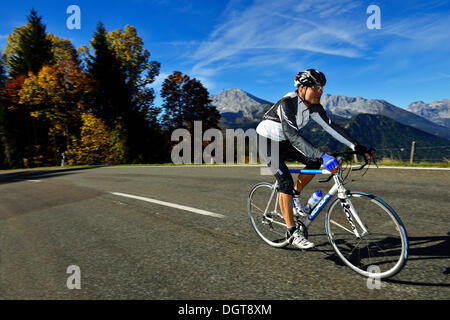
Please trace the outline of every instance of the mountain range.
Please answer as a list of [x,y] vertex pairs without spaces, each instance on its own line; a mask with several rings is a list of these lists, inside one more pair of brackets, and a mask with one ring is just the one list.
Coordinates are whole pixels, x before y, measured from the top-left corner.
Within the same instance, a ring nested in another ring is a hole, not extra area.
[[240,89],[234,88],[232,89],[224,90],[218,95],[210,95],[212,103],[222,115],[222,119],[224,123],[233,124],[237,124],[250,123],[258,121],[259,122],[264,114],[273,104],[273,103],[256,97]]
[[421,101],[415,102],[410,104],[406,109],[408,111],[414,113],[431,121],[437,124],[450,128],[450,99],[444,99],[441,101],[434,101],[429,104],[427,104]]
[[[411,126],[437,136],[450,139],[450,113],[449,109],[450,105],[450,100],[445,99],[441,102],[436,101],[431,104],[431,108],[426,104],[420,101],[412,103],[408,106],[409,110],[402,109],[384,100],[376,99],[365,99],[361,97],[351,97],[323,94],[321,102],[328,114],[348,119],[362,113],[386,116],[402,124]],[[256,97],[240,89],[235,88],[227,90],[225,88],[219,95],[211,95],[212,104],[215,105],[222,116],[222,124],[234,126],[238,124],[249,126],[253,122],[260,121],[263,115],[274,103]]]
[[[349,118],[362,113],[369,114],[382,115],[390,118],[402,124],[414,127],[434,135],[448,139],[450,139],[450,127],[446,127],[417,114],[395,106],[387,101],[378,99],[366,99],[359,97],[354,98],[342,96],[334,96],[324,94],[321,100],[321,103],[329,114],[340,116],[345,118]],[[425,110],[425,106],[420,110]]]
[[[422,102],[416,102],[409,105],[407,110],[395,106],[384,100],[374,99],[365,99],[361,97],[351,97],[327,95],[322,96],[321,102],[330,117],[344,128],[361,143],[376,147],[378,156],[383,156],[403,160],[409,160],[412,141],[416,141],[416,160],[439,161],[450,158],[450,128],[448,121],[450,100],[436,101],[429,105]],[[256,97],[240,89],[235,88],[224,90],[218,95],[211,95],[212,103],[222,115],[221,126],[225,128],[255,128],[266,111],[271,107],[273,103]],[[329,150],[338,150],[340,144],[314,123],[310,122],[301,132],[313,143]]]

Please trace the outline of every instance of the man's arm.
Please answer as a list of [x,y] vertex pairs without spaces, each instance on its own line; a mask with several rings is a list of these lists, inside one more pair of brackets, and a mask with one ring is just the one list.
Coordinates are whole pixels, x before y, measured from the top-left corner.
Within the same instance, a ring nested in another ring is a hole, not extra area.
[[312,119],[337,140],[342,143],[346,145],[355,151],[355,147],[360,144],[352,137],[341,127],[335,123],[329,118],[324,109],[322,105],[318,104],[319,105],[313,105],[310,110],[310,114]]

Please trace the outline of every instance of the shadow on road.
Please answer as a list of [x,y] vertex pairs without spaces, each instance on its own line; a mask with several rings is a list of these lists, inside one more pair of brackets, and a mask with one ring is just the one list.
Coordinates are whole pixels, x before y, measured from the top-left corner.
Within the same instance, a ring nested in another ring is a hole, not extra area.
[[[429,278],[443,277],[446,280],[442,283],[423,282],[415,281],[410,281],[391,279],[384,279],[383,281],[400,284],[423,286],[450,287],[450,285],[447,277],[450,273],[450,269],[446,260],[450,258],[450,231],[446,236],[412,237],[408,237],[409,242],[408,259],[406,266],[408,266],[408,263],[424,260],[438,260],[436,264],[440,267],[442,267],[441,274],[429,274]],[[316,250],[327,255],[325,259],[333,261],[336,265],[345,266],[331,247],[327,241],[316,245]],[[416,264],[420,267],[420,263]],[[398,274],[401,276],[401,272]]]
[[94,166],[92,167],[69,168],[65,169],[48,169],[40,170],[36,169],[20,171],[21,172],[4,173],[0,173],[0,185],[8,183],[20,182],[26,180],[40,180],[48,178],[52,178],[69,174],[74,173],[78,171],[93,169],[101,167],[102,166]]
[[446,280],[445,283],[435,283],[427,282],[409,281],[390,279],[383,280],[392,283],[412,285],[423,286],[450,287],[449,279],[447,278],[450,271],[448,264],[445,260],[450,259],[450,232],[445,236],[415,237],[408,237],[409,241],[409,255],[408,262],[414,261],[427,260],[435,259],[433,260],[442,260],[442,264],[438,265],[442,267],[442,274]]

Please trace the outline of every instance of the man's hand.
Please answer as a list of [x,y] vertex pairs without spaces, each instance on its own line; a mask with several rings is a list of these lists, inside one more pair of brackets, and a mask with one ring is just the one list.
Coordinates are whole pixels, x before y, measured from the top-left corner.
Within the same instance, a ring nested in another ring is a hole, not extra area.
[[329,171],[333,174],[336,174],[339,168],[339,166],[337,160],[333,157],[326,154],[323,154],[322,156],[325,169]]
[[357,144],[355,147],[355,151],[360,155],[363,155],[368,162],[370,162],[372,158],[371,154],[369,153],[370,149],[362,145]]
[[337,173],[339,169],[339,165],[337,166],[329,172],[333,173],[331,174],[336,174]]

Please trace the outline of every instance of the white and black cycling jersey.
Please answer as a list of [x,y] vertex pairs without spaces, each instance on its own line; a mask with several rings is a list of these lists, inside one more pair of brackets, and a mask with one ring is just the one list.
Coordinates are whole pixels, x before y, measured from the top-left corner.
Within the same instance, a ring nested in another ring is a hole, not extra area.
[[322,105],[319,104],[313,105],[308,109],[295,92],[290,92],[271,107],[265,114],[263,118],[256,130],[258,134],[267,138],[277,141],[282,141],[287,140],[301,153],[308,158],[313,159],[320,159],[324,152],[310,143],[307,139],[303,138],[300,132],[302,128],[306,126],[310,119],[314,120],[318,124],[326,131],[339,141],[354,150],[355,146],[358,142],[354,139],[328,117]]

